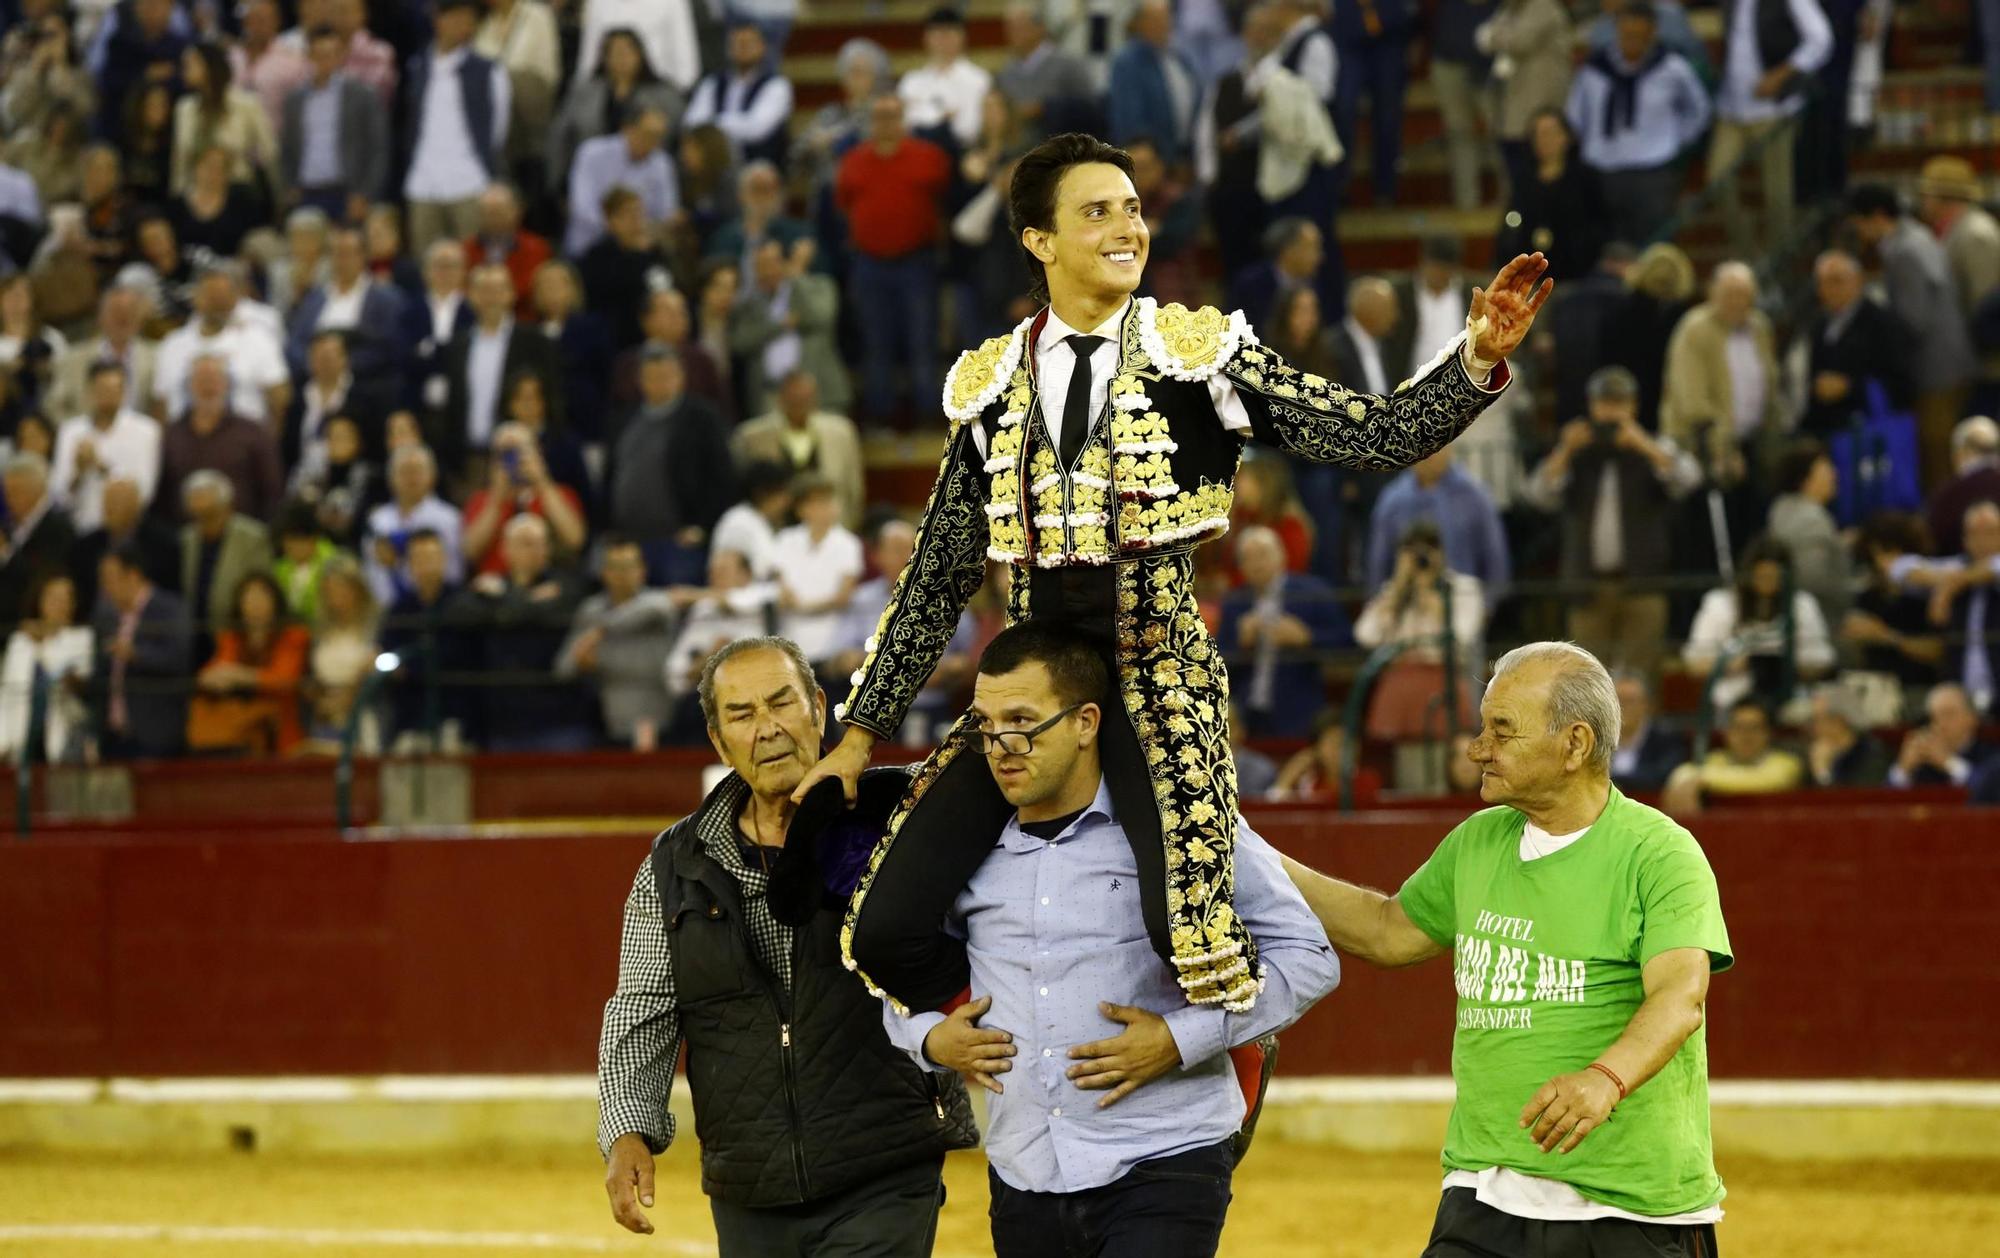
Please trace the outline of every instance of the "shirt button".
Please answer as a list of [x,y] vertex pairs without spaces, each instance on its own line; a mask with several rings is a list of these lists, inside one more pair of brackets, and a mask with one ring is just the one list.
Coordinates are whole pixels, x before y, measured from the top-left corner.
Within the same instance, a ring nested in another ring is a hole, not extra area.
[[1041,1054],[1046,1058],[1052,1056],[1052,1050],[1045,1048]]
[[1042,897],[1040,903],[1045,906],[1049,905],[1050,901],[1049,897]]
[[1048,996],[1048,988],[1042,986],[1039,990],[1039,994],[1043,996]]
[[1052,1117],[1058,1118],[1062,1117],[1062,1109],[1059,1107],[1055,1107],[1052,1112]]

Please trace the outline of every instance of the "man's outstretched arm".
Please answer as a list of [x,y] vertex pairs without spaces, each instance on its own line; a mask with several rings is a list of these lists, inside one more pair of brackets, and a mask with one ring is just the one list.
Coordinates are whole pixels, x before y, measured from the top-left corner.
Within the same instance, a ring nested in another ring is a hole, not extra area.
[[1445,952],[1447,947],[1427,934],[1411,920],[1396,897],[1324,875],[1288,857],[1281,857],[1287,874],[1300,891],[1336,949],[1376,965],[1393,968],[1413,965]]

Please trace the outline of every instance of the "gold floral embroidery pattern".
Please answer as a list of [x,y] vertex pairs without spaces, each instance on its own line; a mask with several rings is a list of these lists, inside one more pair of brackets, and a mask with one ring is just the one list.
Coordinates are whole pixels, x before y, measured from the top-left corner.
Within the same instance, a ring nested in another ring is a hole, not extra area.
[[1132,552],[1221,536],[1228,531],[1233,489],[1230,483],[1205,481],[1200,487],[1148,504],[1135,500],[1120,502],[1118,525],[1122,552]]
[[1192,311],[1177,303],[1161,307],[1148,297],[1137,303],[1137,322],[1142,347],[1155,366],[1167,377],[1185,381],[1204,381],[1223,369],[1244,345],[1256,345],[1258,340],[1240,310],[1224,315],[1219,309],[1205,306]]
[[977,347],[961,354],[947,374],[943,388],[942,407],[947,417],[958,423],[975,422],[1007,386],[1020,363],[1029,323],[1025,321],[1008,334],[987,340]]
[[1019,562],[1025,557],[1027,537],[1021,518],[1019,459],[1027,431],[1023,418],[1034,400],[1026,362],[1017,362],[1012,379],[1006,387],[1006,408],[993,434],[984,469],[990,476],[986,513],[989,523],[987,557],[1003,563]]
[[1312,461],[1379,470],[1398,470],[1427,457],[1451,442],[1500,394],[1475,387],[1455,353],[1386,397],[1356,392],[1313,374],[1300,372],[1270,348],[1252,345],[1238,351],[1225,370],[1231,382],[1260,398],[1269,421],[1257,434],[1289,452]]
[[1192,555],[1181,552],[1120,564],[1117,569],[1117,662],[1120,693],[1145,753],[1159,807],[1167,880],[1167,909],[1174,964],[1190,1004],[1219,1003],[1233,1012],[1250,1008],[1263,984],[1253,942],[1233,909],[1236,787],[1227,723],[1228,689],[1226,670],[1202,620],[1195,600]]

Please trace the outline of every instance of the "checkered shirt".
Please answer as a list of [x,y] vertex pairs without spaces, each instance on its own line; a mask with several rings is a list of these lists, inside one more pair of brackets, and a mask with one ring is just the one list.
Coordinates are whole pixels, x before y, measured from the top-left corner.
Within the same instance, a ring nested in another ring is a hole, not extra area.
[[[665,1150],[674,1137],[677,1125],[667,1106],[682,1037],[672,967],[661,917],[661,905],[650,856],[638,870],[624,907],[617,988],[605,1007],[599,1049],[598,1084],[600,1119],[597,1136],[600,1152],[608,1159],[610,1146],[620,1135],[639,1133],[655,1155]],[[705,800],[694,822],[705,851],[738,881],[750,935],[761,961],[790,993],[792,930],[773,919],[766,898],[768,875],[744,863],[738,843],[737,819],[749,794],[747,784],[733,772]]]

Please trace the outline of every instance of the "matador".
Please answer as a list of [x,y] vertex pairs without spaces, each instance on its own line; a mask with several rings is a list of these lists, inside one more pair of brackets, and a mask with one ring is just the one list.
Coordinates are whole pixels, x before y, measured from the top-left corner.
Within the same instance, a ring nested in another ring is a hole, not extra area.
[[[843,740],[798,788],[835,775],[852,787],[877,740],[891,736],[943,653],[965,604],[982,583],[988,559],[1012,566],[1007,620],[1057,618],[1089,633],[1105,651],[1116,693],[1105,698],[1100,746],[1109,793],[1134,850],[1146,928],[1192,1004],[1248,1010],[1261,987],[1254,944],[1232,910],[1236,785],[1228,728],[1228,673],[1197,607],[1194,548],[1228,530],[1234,475],[1246,441],[1255,440],[1307,460],[1375,470],[1402,469],[1452,442],[1508,383],[1504,358],[1519,344],[1550,289],[1541,254],[1514,258],[1487,290],[1474,289],[1467,331],[1388,396],[1366,394],[1294,368],[1260,341],[1243,315],[1136,298],[1150,241],[1126,154],[1088,135],[1050,138],[1021,158],[1010,185],[1010,217],[1044,308],[1011,331],[963,354],[948,373],[942,399],[950,430],[911,560],[899,576],[842,707]],[[946,913],[1011,813],[967,737],[975,728],[968,714],[921,765],[853,892],[841,938],[846,961],[902,1011],[948,1007],[965,997],[969,971],[963,944],[940,929]]]

